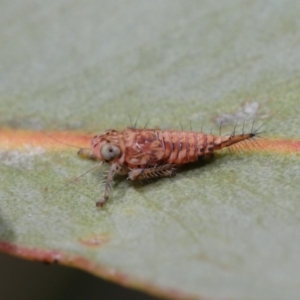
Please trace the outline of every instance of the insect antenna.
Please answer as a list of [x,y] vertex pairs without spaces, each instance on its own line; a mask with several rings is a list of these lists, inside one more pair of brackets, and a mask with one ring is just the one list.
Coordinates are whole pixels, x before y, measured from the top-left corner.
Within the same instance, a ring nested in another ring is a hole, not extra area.
[[75,182],[77,180],[90,172],[95,169],[99,167],[104,163],[100,162],[100,164],[98,164],[95,166],[94,166],[82,174],[73,179],[69,181],[63,186],[57,190],[52,194],[48,196],[52,196],[52,197],[56,195],[61,191],[71,184]]
[[79,147],[74,145],[63,142],[57,139],[50,135],[45,132],[42,133],[44,134],[48,137],[57,142],[63,144],[67,146],[73,147],[79,149],[86,149],[90,150],[90,148]]

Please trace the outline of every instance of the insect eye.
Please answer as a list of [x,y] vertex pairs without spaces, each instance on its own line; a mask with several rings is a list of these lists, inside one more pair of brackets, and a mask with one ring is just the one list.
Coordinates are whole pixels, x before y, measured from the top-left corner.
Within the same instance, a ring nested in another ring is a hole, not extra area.
[[120,153],[120,148],[115,145],[107,143],[103,145],[100,151],[102,157],[107,161],[109,161],[114,158],[118,157]]

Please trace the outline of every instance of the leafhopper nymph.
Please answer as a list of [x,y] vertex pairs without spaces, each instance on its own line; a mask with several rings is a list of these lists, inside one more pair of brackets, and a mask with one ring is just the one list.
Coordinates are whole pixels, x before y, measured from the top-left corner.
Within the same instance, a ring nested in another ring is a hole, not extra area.
[[109,163],[110,167],[108,175],[106,179],[104,197],[97,201],[96,205],[102,207],[109,198],[112,183],[115,174],[126,175],[132,180],[140,180],[159,177],[172,176],[176,175],[176,168],[182,165],[197,161],[202,158],[211,157],[215,151],[219,150],[250,139],[254,137],[258,134],[258,130],[247,133],[235,134],[235,132],[229,135],[217,136],[210,134],[206,134],[202,132],[152,129],[140,129],[129,127],[121,131],[111,129],[106,131],[102,134],[94,136],[91,141],[91,149],[80,149],[77,154],[103,162]]

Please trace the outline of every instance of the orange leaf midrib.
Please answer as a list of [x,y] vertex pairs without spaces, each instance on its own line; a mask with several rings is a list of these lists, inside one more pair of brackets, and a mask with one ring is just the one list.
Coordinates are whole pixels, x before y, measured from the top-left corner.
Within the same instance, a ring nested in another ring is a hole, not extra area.
[[[0,129],[0,149],[21,149],[28,146],[37,147],[42,147],[43,149],[51,151],[73,149],[72,145],[79,148],[84,147],[89,147],[92,135],[77,132],[57,131],[44,133],[44,132],[24,130]],[[242,143],[237,146],[237,149],[242,149],[244,150],[275,153],[284,153],[288,152],[295,153],[300,153],[300,140],[294,139],[290,139],[274,138],[270,139],[266,138],[256,138],[256,141],[249,141],[247,143]]]
[[60,150],[64,149],[73,148],[72,146],[80,148],[84,148],[89,147],[90,144],[91,136],[84,134],[76,132],[59,131],[46,133],[37,131],[18,130],[4,129],[0,129],[0,149],[15,149],[24,147],[28,146],[37,147],[41,147],[47,150]]

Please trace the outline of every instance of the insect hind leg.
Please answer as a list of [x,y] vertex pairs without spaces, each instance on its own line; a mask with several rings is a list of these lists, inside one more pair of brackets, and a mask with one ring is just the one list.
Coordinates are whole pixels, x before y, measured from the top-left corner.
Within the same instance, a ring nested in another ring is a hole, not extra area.
[[140,168],[132,169],[128,174],[128,178],[132,180],[142,180],[146,179],[162,177],[175,176],[176,174],[176,170],[172,164],[166,164],[164,165],[156,166],[148,168]]

